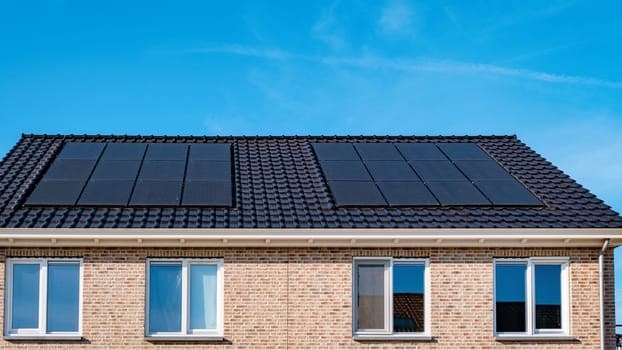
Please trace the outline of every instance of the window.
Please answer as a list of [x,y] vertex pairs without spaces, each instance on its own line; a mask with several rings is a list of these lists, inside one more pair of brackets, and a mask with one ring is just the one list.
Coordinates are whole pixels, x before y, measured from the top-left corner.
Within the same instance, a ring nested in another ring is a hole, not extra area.
[[428,259],[367,258],[355,258],[353,266],[353,333],[355,338],[360,339],[400,338],[429,339],[429,323],[428,318],[429,294]]
[[147,284],[146,336],[155,339],[160,338],[164,339],[179,338],[221,339],[223,334],[222,318],[223,302],[223,259],[149,259],[147,265]]
[[11,258],[7,260],[7,277],[5,336],[13,338],[81,338],[82,290],[81,286],[82,274],[82,259]]
[[568,335],[569,313],[568,290],[568,258],[549,258],[539,257],[526,259],[496,259],[494,263],[495,293],[495,332],[497,336],[543,336]]

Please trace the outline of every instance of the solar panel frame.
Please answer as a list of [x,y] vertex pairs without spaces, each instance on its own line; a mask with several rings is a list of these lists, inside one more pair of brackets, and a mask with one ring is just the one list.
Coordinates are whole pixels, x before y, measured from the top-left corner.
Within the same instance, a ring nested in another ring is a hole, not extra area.
[[337,206],[350,207],[363,207],[386,206],[387,204],[380,191],[373,181],[328,181],[329,188],[330,188]]
[[402,181],[392,181],[390,182],[378,182],[376,183],[389,206],[393,207],[412,206],[438,206],[439,203],[430,191],[422,182]]
[[417,174],[424,182],[431,181],[466,181],[466,178],[451,161],[425,161],[411,161],[409,163]]
[[194,160],[190,160],[187,165],[186,175],[185,179],[191,181],[231,181],[232,175],[231,163],[228,161],[216,161]]
[[185,181],[181,205],[186,206],[192,206],[229,207],[233,206],[233,190],[231,181]]
[[490,206],[491,202],[470,182],[466,181],[436,181],[432,182],[426,182],[426,184],[432,193],[438,200],[442,206]]
[[429,143],[396,143],[395,145],[399,151],[406,160],[414,160],[412,161],[421,160],[448,160],[448,159],[435,144]]
[[36,186],[25,202],[25,205],[30,206],[74,206],[76,203],[84,187],[85,181],[83,180],[42,180]]
[[55,159],[48,170],[46,172],[43,179],[46,180],[79,180],[86,181],[91,174],[96,163],[96,160],[70,159]]
[[183,181],[185,172],[186,162],[182,161],[143,161],[138,178],[140,180],[169,181]]
[[485,152],[475,143],[437,143],[437,146],[447,155],[449,159],[454,160],[491,160],[492,158]]
[[179,206],[181,198],[183,183],[182,181],[164,181],[138,180],[135,185],[134,190],[131,196],[129,204],[131,206],[157,207],[168,206]]
[[318,159],[321,161],[329,161],[348,160],[352,161],[361,159],[351,143],[313,143],[312,146]]
[[403,161],[404,159],[400,153],[394,145],[390,143],[355,143],[354,146],[356,150],[360,156],[360,158],[366,161],[371,161],[375,160],[384,161]]
[[133,180],[90,180],[86,185],[76,205],[89,206],[113,206],[124,207],[128,205],[135,181]]
[[122,161],[120,160],[132,161],[142,161],[144,157],[147,148],[147,144],[143,143],[108,143],[101,157],[101,160],[111,161],[113,160]]
[[188,144],[176,143],[152,143],[148,145],[146,153],[144,159],[146,161],[186,161],[188,156]]
[[485,180],[475,181],[475,186],[489,198],[493,205],[502,206],[544,206],[543,202],[539,199],[531,192],[516,180],[512,179],[513,180]]
[[97,160],[100,156],[103,150],[106,145],[105,143],[87,142],[68,142],[63,145],[61,152],[57,155],[56,159],[89,160]]
[[376,181],[421,181],[414,171],[406,161],[368,161],[364,163],[375,182]]
[[130,180],[135,181],[138,175],[139,170],[141,166],[141,161],[123,160],[100,160],[94,170],[90,178],[92,180]]
[[371,181],[372,179],[367,169],[361,161],[321,161],[321,167],[327,180],[341,180],[345,181],[349,180],[358,181]]
[[231,144],[210,143],[200,144],[190,144],[189,156],[188,159],[192,161],[204,160],[217,161],[231,161],[232,159]]

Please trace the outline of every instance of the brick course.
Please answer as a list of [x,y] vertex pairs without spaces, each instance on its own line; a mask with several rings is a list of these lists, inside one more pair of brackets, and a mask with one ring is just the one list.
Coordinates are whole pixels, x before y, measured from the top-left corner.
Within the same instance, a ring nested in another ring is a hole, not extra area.
[[[406,348],[415,349],[599,349],[600,324],[599,319],[598,249],[517,249],[491,248],[473,249],[433,248],[428,249],[264,248],[197,249],[79,248],[71,249],[49,248],[2,248],[0,252],[2,262],[8,257],[82,257],[84,261],[83,341],[0,341],[0,348],[7,349],[149,349],[153,348],[182,349],[222,348],[227,349],[349,349],[353,348],[380,349]],[[224,320],[225,342],[149,342],[144,340],[145,260],[150,257],[224,257]],[[354,341],[351,336],[352,318],[352,256],[430,257],[431,283],[431,333],[433,342],[404,341]],[[493,262],[494,257],[525,257],[530,256],[570,256],[570,284],[571,334],[577,340],[565,342],[546,341],[534,342],[501,342],[493,340]],[[614,348],[615,321],[613,255],[611,248],[605,258],[606,349]],[[0,301],[4,304],[5,278],[5,263],[0,265]],[[4,322],[4,305],[2,305],[0,323]]]

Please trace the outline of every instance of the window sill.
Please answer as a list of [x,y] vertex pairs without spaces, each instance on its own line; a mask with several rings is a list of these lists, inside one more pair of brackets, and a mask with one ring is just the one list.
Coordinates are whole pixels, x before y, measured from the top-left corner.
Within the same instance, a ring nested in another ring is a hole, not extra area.
[[414,334],[356,334],[352,336],[354,340],[376,340],[399,341],[405,340],[414,341],[431,341],[433,340],[432,336],[426,335],[420,334],[422,335]]
[[154,335],[150,336],[145,336],[144,340],[151,341],[223,341],[225,337],[221,336],[194,335]]
[[57,335],[53,334],[47,335],[34,335],[14,334],[9,335],[4,335],[3,338],[5,340],[49,340],[51,341],[56,340],[60,340],[75,341],[83,339],[81,335]]
[[577,339],[573,336],[562,334],[557,335],[553,334],[539,334],[537,335],[497,335],[493,338],[498,341],[573,341]]

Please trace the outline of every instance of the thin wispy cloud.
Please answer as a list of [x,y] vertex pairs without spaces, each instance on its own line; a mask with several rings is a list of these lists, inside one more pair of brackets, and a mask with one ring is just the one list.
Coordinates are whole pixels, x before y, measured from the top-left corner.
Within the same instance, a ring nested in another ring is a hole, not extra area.
[[363,69],[379,69],[405,71],[451,74],[475,74],[510,77],[548,83],[584,85],[613,89],[622,89],[622,82],[600,79],[591,77],[557,74],[526,69],[513,68],[497,65],[438,59],[421,59],[387,58],[380,56],[369,55],[361,56],[332,56],[326,57],[298,54],[278,49],[270,49],[239,45],[222,45],[224,46],[205,47],[183,50],[186,53],[221,54],[256,57],[268,60],[293,60],[313,62],[332,66],[351,67]]
[[406,35],[414,33],[413,20],[413,8],[409,4],[402,0],[389,0],[383,8],[378,23],[381,30],[384,34],[393,35]]
[[457,61],[428,59],[422,60],[392,59],[388,59],[380,57],[369,56],[367,57],[341,58],[336,57],[322,59],[326,64],[348,66],[372,69],[386,69],[406,71],[436,72],[440,73],[485,74],[513,77],[549,83],[577,84],[617,89],[622,88],[622,82],[611,81],[588,77],[555,74],[531,70],[511,68],[487,64],[474,63]]
[[333,1],[323,12],[319,19],[313,24],[311,31],[311,36],[327,45],[335,50],[340,50],[348,46],[342,29],[339,24],[339,22],[336,17],[336,11],[340,1]]
[[263,48],[233,44],[229,44],[225,45],[208,46],[192,48],[183,50],[179,53],[186,54],[228,54],[240,56],[256,57],[258,58],[280,60],[290,58],[290,53],[279,49]]

